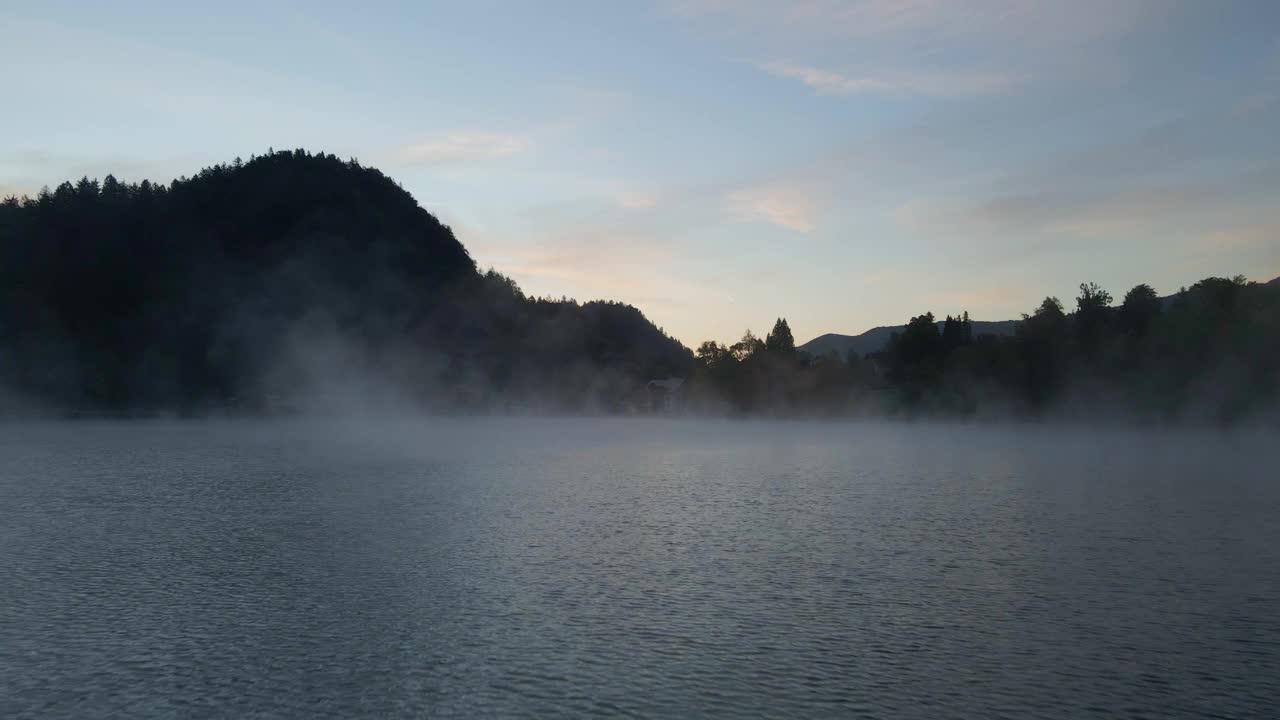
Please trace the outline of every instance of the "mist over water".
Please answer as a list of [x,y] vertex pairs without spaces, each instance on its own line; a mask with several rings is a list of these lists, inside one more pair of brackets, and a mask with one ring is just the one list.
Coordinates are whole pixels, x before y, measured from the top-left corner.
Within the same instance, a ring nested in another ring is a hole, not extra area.
[[637,715],[641,716],[1258,717],[1272,713],[1280,695],[1280,498],[1273,432],[924,424],[528,419],[404,419],[12,424],[0,425],[0,717],[320,717]]

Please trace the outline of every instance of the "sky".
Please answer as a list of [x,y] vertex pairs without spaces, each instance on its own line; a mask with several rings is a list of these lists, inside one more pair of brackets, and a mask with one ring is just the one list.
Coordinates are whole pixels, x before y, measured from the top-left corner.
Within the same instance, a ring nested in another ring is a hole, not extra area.
[[0,195],[29,193],[83,176],[162,181],[275,148],[331,152],[384,170],[453,229],[480,266],[509,274],[531,295],[628,301],[686,345],[768,331],[777,317],[786,317],[799,343],[827,332],[852,334],[919,315],[968,312],[976,319],[1014,319],[1052,294],[1071,304],[1080,283],[1094,280],[1117,296],[1143,281],[1165,294],[1210,275],[1275,278],[1280,266],[1280,2],[1219,0],[750,0],[363,2],[257,0],[211,3],[0,1]]

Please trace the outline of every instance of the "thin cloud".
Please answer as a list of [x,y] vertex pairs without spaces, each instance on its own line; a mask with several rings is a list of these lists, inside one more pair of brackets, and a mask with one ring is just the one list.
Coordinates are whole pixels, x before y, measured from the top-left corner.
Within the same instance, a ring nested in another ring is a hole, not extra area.
[[771,0],[671,0],[665,4],[674,16],[692,20],[712,20],[741,27],[768,28],[812,33],[857,36],[898,33],[927,33],[937,36],[953,35],[994,36],[1025,44],[1070,42],[1129,29],[1167,4],[1156,0],[994,0],[793,0],[778,2]]
[[869,78],[851,78],[832,72],[815,68],[785,63],[767,63],[759,66],[763,70],[777,76],[795,79],[821,93],[828,94],[848,94],[889,89],[889,85],[883,81]]
[[1276,97],[1273,93],[1260,92],[1243,97],[1232,106],[1230,113],[1232,117],[1239,117],[1246,116],[1265,111],[1269,109],[1275,104]]
[[689,314],[689,307],[713,308],[719,297],[702,279],[691,279],[677,267],[673,269],[668,237],[649,233],[643,228],[618,229],[607,224],[569,224],[532,228],[529,236],[514,238],[492,235],[475,244],[503,273],[516,280],[524,291],[532,296],[569,297],[583,301],[604,298],[633,304],[660,326],[691,346],[706,332],[692,324],[706,321],[702,313]]
[[101,179],[107,175],[114,175],[118,180],[134,182],[144,179],[166,183],[184,173],[190,173],[192,169],[224,160],[191,153],[141,161],[122,156],[62,154],[35,149],[0,152],[0,195],[35,196],[43,185],[53,188],[62,182],[84,177]]
[[1136,188],[1113,192],[1067,191],[1040,191],[1003,195],[977,200],[907,203],[893,213],[899,222],[916,230],[931,230],[952,233],[963,231],[979,233],[1062,232],[1084,235],[1110,234],[1130,232],[1180,213],[1202,208],[1212,199],[1195,188]]
[[1214,274],[1229,275],[1244,269],[1252,279],[1266,282],[1280,273],[1280,219],[1272,210],[1252,218],[1222,223],[1217,228],[1190,236],[1174,247],[1176,261],[1175,266],[1197,275]]
[[870,77],[862,76],[854,77],[819,68],[784,62],[773,62],[759,65],[760,69],[776,76],[797,80],[819,93],[827,95],[848,95],[875,92],[899,92],[944,97],[992,94],[1007,91],[1020,79],[1016,75],[994,72],[891,73]]
[[806,184],[780,184],[776,183],[729,192],[725,201],[731,215],[739,221],[767,223],[802,233],[809,233],[815,229],[822,206],[822,194]]
[[1217,253],[1266,245],[1280,246],[1280,219],[1272,219],[1258,223],[1241,225],[1210,232],[1195,239],[1194,248],[1206,252]]
[[1007,260],[1011,253],[1038,253],[1084,246],[1067,243],[1160,243],[1164,249],[1195,232],[1197,236],[1190,244],[1206,257],[1238,257],[1241,252],[1258,252],[1274,239],[1275,221],[1243,223],[1239,218],[1256,217],[1270,207],[1277,180],[1275,173],[1259,172],[1202,182],[1146,184],[1097,189],[1043,189],[1021,193],[916,201],[902,205],[893,214],[898,223],[914,233],[956,239],[984,238],[976,248]]
[[404,146],[395,153],[394,159],[398,164],[406,166],[424,166],[461,163],[505,158],[526,152],[531,144],[526,137],[519,135],[478,131],[456,131],[431,140]]
[[615,200],[619,207],[630,210],[654,209],[658,204],[658,197],[653,193],[640,190],[619,190],[615,195]]
[[1015,306],[1034,296],[1034,292],[1020,285],[1003,285],[994,287],[975,289],[971,287],[954,290],[946,290],[925,295],[922,299],[924,305],[967,311],[978,311],[988,319],[996,317],[1000,314],[991,310],[1001,310]]
[[20,198],[25,196],[32,197],[36,194],[36,190],[28,185],[5,182],[0,182],[0,200],[11,197],[16,197]]

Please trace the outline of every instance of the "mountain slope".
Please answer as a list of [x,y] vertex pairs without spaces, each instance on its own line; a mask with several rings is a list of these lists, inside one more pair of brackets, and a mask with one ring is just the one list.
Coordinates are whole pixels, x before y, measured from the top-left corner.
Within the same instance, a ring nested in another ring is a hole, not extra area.
[[[902,332],[906,326],[889,326],[873,328],[858,335],[853,336],[828,333],[807,342],[797,348],[813,355],[824,355],[833,351],[843,358],[851,352],[859,356],[881,351],[887,346],[892,334]],[[989,335],[1006,336],[1013,335],[1016,330],[1017,321],[976,321],[971,321],[974,336]],[[944,321],[936,323],[941,327]]]
[[124,411],[164,408],[193,409],[232,401],[253,408],[269,398],[353,383],[387,385],[388,393],[424,396],[461,384],[527,395],[552,387],[564,399],[598,373],[614,378],[613,394],[653,373],[672,372],[692,362],[689,351],[656,328],[635,309],[621,304],[534,301],[499,274],[482,275],[456,236],[386,175],[353,162],[300,150],[280,152],[210,168],[167,185],[81,179],[29,200],[7,199],[0,206],[0,385],[45,407]]

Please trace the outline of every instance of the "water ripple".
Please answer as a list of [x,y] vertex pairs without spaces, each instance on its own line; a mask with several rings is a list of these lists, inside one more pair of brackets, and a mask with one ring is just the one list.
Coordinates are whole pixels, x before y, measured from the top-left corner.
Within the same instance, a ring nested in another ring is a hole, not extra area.
[[1074,718],[1079,717],[1269,717],[1280,702],[1280,486],[1268,471],[1270,439],[1215,435],[956,427],[563,420],[376,424],[296,423],[83,424],[3,427],[0,452],[0,718],[481,716]]

